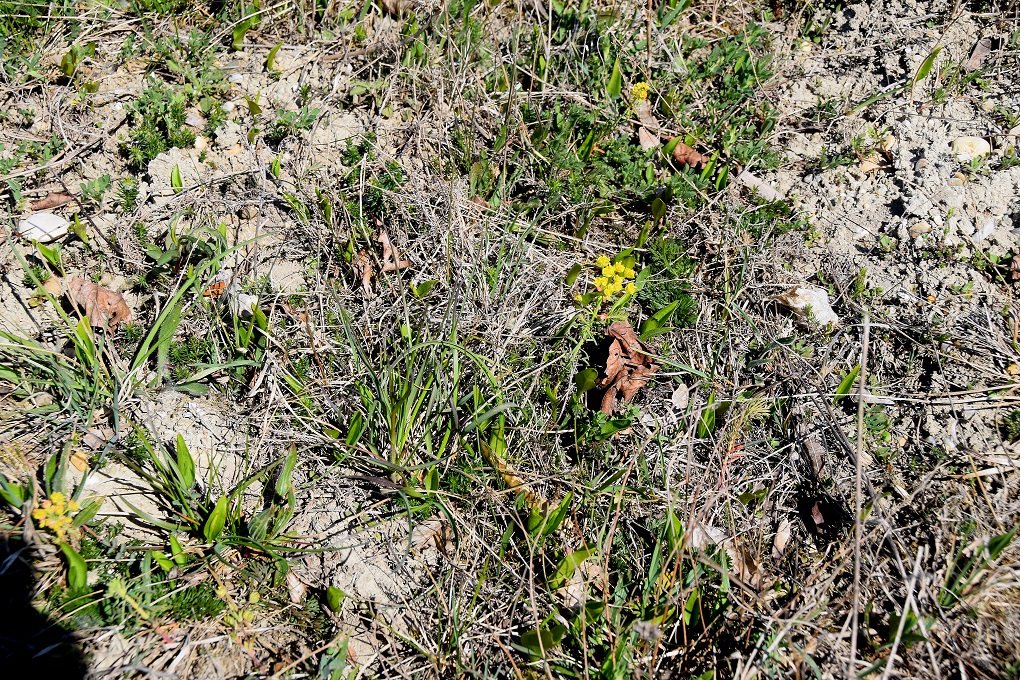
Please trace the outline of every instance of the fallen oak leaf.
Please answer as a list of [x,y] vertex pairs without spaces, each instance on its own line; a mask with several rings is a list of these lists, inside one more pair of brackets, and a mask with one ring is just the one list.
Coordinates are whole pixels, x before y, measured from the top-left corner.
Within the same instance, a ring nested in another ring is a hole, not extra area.
[[660,367],[649,354],[634,330],[628,323],[619,321],[610,325],[606,332],[607,336],[612,337],[606,364],[606,376],[597,385],[605,390],[600,410],[607,415],[612,415],[618,403],[627,403],[634,397],[640,388],[647,384],[651,377]]
[[645,127],[641,127],[638,132],[639,143],[643,151],[647,151],[655,148],[661,144],[658,137],[648,131]]
[[32,202],[29,206],[32,211],[46,210],[63,206],[73,201],[74,197],[65,192],[50,192],[44,197]]
[[122,295],[92,282],[86,281],[80,278],[73,278],[68,285],[68,295],[72,302],[78,306],[93,327],[103,327],[108,326],[111,330],[118,324],[131,318],[131,313]]

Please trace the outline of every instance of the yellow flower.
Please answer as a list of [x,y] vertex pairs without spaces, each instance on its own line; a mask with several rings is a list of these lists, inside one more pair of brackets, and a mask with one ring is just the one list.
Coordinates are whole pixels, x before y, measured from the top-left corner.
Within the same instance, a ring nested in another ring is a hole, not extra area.
[[596,277],[594,281],[595,287],[600,290],[606,286],[607,282],[607,278],[603,277]]
[[621,284],[623,280],[624,280],[622,276],[618,274],[615,274],[613,278],[613,283],[617,285]]
[[636,276],[635,271],[633,268],[626,268],[624,272],[624,276],[627,278],[633,278]]
[[642,81],[634,84],[631,90],[631,100],[635,102],[646,100],[650,92],[650,87],[646,82]]
[[65,497],[63,493],[58,491],[51,494],[50,499],[54,504],[63,504],[65,501]]
[[636,293],[636,287],[634,283],[628,283],[626,287],[626,291],[628,294],[632,294]]
[[612,265],[608,265],[602,268],[602,275],[607,278],[612,277],[615,273],[615,269]]
[[614,268],[615,272],[619,273],[623,273],[626,269],[623,263],[619,262],[617,262],[614,266]]
[[604,255],[600,255],[596,260],[596,265],[601,268],[610,265],[610,259]]

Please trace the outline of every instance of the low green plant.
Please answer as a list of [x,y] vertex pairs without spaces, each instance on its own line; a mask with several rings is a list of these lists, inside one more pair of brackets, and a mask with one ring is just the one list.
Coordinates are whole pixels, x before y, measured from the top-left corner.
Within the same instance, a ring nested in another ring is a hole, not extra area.
[[185,124],[187,98],[183,94],[175,92],[163,84],[153,83],[143,91],[140,97],[130,107],[134,125],[129,135],[129,142],[122,144],[122,149],[136,170],[144,170],[152,159],[173,147],[188,148],[194,145],[195,135]]

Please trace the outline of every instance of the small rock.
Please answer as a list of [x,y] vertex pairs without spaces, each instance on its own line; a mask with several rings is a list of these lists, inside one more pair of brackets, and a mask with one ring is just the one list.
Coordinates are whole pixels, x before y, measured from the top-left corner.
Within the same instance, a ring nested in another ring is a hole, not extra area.
[[259,214],[259,210],[254,206],[244,206],[239,210],[238,214],[241,219],[249,221],[255,219]]
[[676,410],[680,411],[686,411],[689,401],[689,390],[686,385],[681,383],[674,391],[671,397],[671,403]]
[[965,136],[956,139],[952,143],[952,148],[958,162],[968,162],[976,158],[990,154],[991,147],[988,141],[980,137]]
[[914,165],[916,171],[920,171],[924,169],[928,164],[928,160],[923,158],[916,162],[915,167]]
[[44,212],[35,214],[20,221],[17,232],[19,236],[27,240],[36,241],[47,243],[60,238],[67,234],[70,222],[64,218],[52,213]]
[[884,137],[880,145],[881,150],[889,154],[897,145],[898,141],[895,136],[888,132]]
[[996,223],[994,219],[987,219],[983,221],[978,229],[972,237],[975,242],[979,242],[985,239],[993,233]]
[[927,222],[921,221],[910,227],[908,231],[911,238],[917,238],[918,236],[931,232],[931,227]]
[[788,307],[804,322],[825,326],[839,323],[839,318],[832,309],[829,300],[828,293],[823,289],[811,286],[798,286],[777,297],[780,302]]
[[208,148],[209,143],[208,139],[203,136],[196,136],[194,147],[197,151],[202,151]]
[[964,185],[967,181],[967,177],[961,173],[957,173],[947,181],[947,186],[955,187]]
[[203,118],[196,113],[192,112],[187,114],[185,121],[186,125],[199,129],[203,128],[205,126],[205,122]]
[[235,109],[235,105],[233,101],[229,101],[221,104],[221,109],[226,113],[231,113]]
[[231,74],[228,78],[228,82],[235,84],[243,84],[244,80],[242,75],[238,73],[234,73],[236,74]]

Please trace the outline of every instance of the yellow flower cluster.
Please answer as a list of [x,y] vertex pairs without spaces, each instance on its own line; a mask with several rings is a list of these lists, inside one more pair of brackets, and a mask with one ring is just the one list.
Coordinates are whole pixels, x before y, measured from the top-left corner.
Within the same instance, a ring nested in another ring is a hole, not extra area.
[[622,263],[618,262],[614,264],[607,256],[603,255],[596,260],[596,265],[601,268],[601,276],[597,276],[594,281],[595,288],[602,293],[604,298],[609,299],[616,295],[625,292],[630,295],[636,292],[635,284],[626,280],[634,278],[636,274],[633,268],[627,267]]
[[650,88],[647,82],[642,81],[634,84],[631,89],[631,102],[638,102],[646,100],[650,93]]
[[72,522],[72,514],[79,510],[79,502],[72,500],[67,500],[63,493],[54,491],[48,499],[43,501],[40,506],[33,511],[32,515],[40,527],[47,529],[55,535],[59,541],[63,539]]

